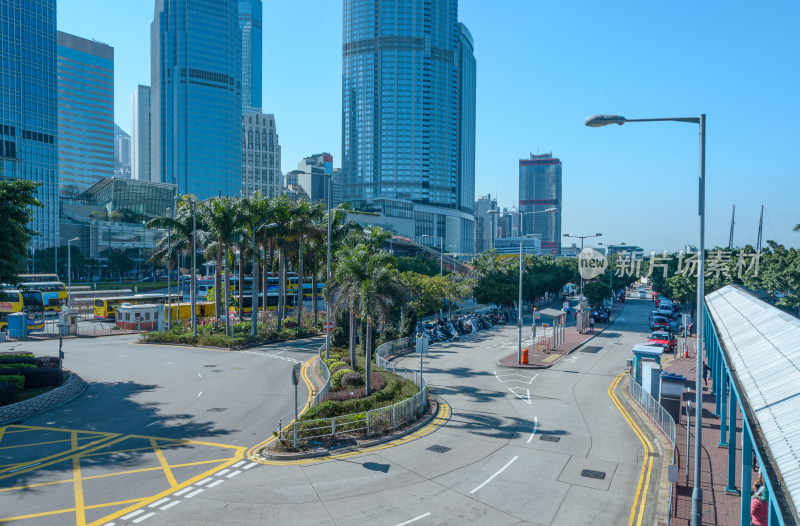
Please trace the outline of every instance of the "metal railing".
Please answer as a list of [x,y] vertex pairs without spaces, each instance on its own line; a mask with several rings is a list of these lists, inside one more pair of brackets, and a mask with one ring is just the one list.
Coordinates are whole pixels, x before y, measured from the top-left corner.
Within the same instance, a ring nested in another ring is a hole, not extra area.
[[674,449],[676,442],[676,426],[673,418],[654,398],[637,383],[632,375],[628,375],[628,389],[631,396],[649,415],[667,436]]
[[[386,357],[408,348],[414,338],[406,338],[381,344],[375,351],[377,366],[414,382],[420,391],[412,397],[392,405],[364,412],[333,417],[299,421],[292,421],[284,426],[283,422],[291,415],[282,416],[278,423],[278,435],[281,440],[289,440],[297,429],[297,438],[304,440],[345,435],[360,437],[366,437],[405,425],[424,412],[427,407],[427,383],[424,377],[417,372],[408,370],[388,361]],[[312,400],[304,408],[317,403]],[[315,399],[322,400],[321,391]],[[329,379],[325,385],[329,387]]]
[[323,354],[326,349],[326,345],[324,343],[318,351],[318,371],[320,376],[324,383],[319,392],[315,395],[312,406],[321,402],[327,394],[330,388],[330,371],[323,359]]

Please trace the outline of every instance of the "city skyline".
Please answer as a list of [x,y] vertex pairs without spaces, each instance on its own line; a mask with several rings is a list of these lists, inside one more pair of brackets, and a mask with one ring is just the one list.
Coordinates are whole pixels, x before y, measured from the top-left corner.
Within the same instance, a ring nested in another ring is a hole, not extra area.
[[[620,113],[629,117],[693,116],[708,113],[707,244],[727,245],[732,203],[737,209],[735,244],[755,243],[760,205],[765,204],[764,237],[792,246],[800,246],[800,236],[790,230],[799,221],[792,198],[800,189],[797,160],[792,157],[793,145],[799,141],[797,105],[787,105],[798,74],[785,66],[800,41],[790,22],[799,18],[800,7],[785,1],[766,11],[751,13],[742,2],[727,4],[724,11],[709,5],[692,5],[689,11],[671,6],[640,6],[631,2],[610,8],[586,3],[574,9],[509,1],[505,9],[492,9],[477,0],[460,0],[458,15],[476,39],[475,56],[481,65],[477,94],[476,195],[493,194],[501,208],[511,206],[517,199],[518,158],[525,153],[557,152],[565,166],[563,232],[601,231],[611,240],[641,245],[649,250],[678,249],[686,244],[696,244],[697,128],[683,124],[642,124],[596,130],[583,127],[583,118],[592,113]],[[341,2],[309,1],[302,10],[293,5],[271,5],[264,35],[263,109],[282,122],[281,139],[286,172],[310,151],[339,151],[341,142]],[[116,123],[129,132],[129,96],[138,84],[148,84],[150,5],[64,0],[59,3],[59,30],[110,43],[116,51]],[[767,83],[757,75],[741,75],[741,63],[759,63],[769,74]],[[608,20],[627,31],[596,33],[598,20]],[[534,16],[554,22],[542,25],[535,36],[525,29]],[[669,217],[668,226],[653,214],[654,199]],[[296,80],[313,61],[314,79]],[[314,38],[298,38],[294,30],[302,25]],[[752,121],[740,123],[742,113],[757,115]],[[106,22],[125,19],[126,25]]]

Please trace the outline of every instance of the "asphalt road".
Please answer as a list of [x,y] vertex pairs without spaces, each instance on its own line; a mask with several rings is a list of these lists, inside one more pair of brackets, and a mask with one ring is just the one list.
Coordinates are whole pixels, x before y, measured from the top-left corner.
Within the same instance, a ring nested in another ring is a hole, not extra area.
[[[67,350],[67,365],[94,384],[83,398],[22,424],[37,428],[9,427],[0,442],[0,508],[5,516],[65,511],[18,520],[20,524],[81,524],[81,512],[89,524],[305,524],[415,524],[479,524],[590,525],[627,524],[633,503],[638,502],[645,517],[652,503],[638,483],[644,472],[645,448],[609,394],[609,388],[623,369],[633,344],[646,340],[650,300],[631,300],[612,327],[551,368],[537,371],[499,368],[496,361],[516,348],[516,328],[507,326],[474,335],[459,343],[433,346],[423,365],[433,391],[442,401],[442,417],[415,440],[380,445],[363,452],[302,461],[254,463],[243,451],[268,437],[276,417],[292,408],[285,385],[292,363],[285,358],[304,361],[313,355],[310,349],[287,349],[277,357],[276,346],[254,354],[127,345],[124,338],[80,340]],[[47,454],[54,454],[52,465],[25,467]],[[399,359],[408,368],[419,368],[418,356]],[[37,445],[32,445],[27,433],[37,433]],[[8,476],[9,470],[21,468],[18,475]]]
[[[263,440],[277,428],[277,419],[293,410],[294,397],[290,376],[294,363],[307,363],[323,340],[302,341],[237,352],[134,344],[134,336],[64,340],[65,366],[89,382],[89,389],[77,400],[15,425],[0,428],[0,520],[20,516],[19,524],[106,524],[106,518],[149,497],[165,492],[171,493],[199,475],[210,474],[242,461],[247,448]],[[38,355],[57,355],[57,341],[0,344],[0,350],[26,350]],[[308,398],[308,387],[301,383],[298,396],[302,403]]]

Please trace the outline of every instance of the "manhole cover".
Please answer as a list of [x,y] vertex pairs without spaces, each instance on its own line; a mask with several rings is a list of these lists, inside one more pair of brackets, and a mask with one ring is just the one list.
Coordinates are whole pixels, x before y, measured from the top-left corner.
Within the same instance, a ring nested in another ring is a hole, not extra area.
[[222,412],[226,410],[228,408],[211,408],[206,411],[208,412]]
[[210,368],[217,367],[217,365],[215,364],[213,365],[204,365],[205,368]]
[[428,447],[427,450],[432,451],[438,453],[444,453],[450,450],[451,448],[445,446],[439,445],[435,445]]
[[560,437],[546,434],[542,434],[541,436],[540,434],[540,440],[544,441],[553,442],[558,442],[560,441]]
[[581,471],[581,476],[588,478],[591,478],[601,480],[605,479],[606,473],[604,472],[592,470],[585,469]]
[[589,346],[582,349],[581,352],[586,353],[596,353],[602,349],[602,347],[598,346]]

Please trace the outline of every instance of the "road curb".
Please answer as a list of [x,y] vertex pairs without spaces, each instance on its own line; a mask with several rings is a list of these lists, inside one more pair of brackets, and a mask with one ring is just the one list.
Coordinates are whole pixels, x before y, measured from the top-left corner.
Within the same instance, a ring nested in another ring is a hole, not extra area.
[[67,380],[60,386],[52,390],[27,400],[0,407],[0,426],[27,419],[69,402],[81,395],[87,389],[87,383],[79,376],[70,372]]
[[265,452],[265,447],[255,455],[263,460],[278,461],[289,461],[325,457],[335,454],[355,452],[398,439],[413,433],[425,427],[438,416],[441,405],[433,395],[429,395],[428,401],[431,408],[424,417],[420,418],[412,425],[397,432],[386,435],[376,439],[370,440],[357,441],[357,445],[355,446],[340,448],[335,450],[321,449],[317,451],[293,454],[274,454]]

